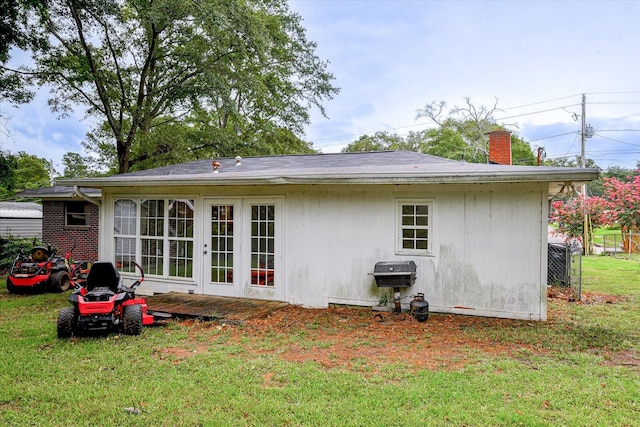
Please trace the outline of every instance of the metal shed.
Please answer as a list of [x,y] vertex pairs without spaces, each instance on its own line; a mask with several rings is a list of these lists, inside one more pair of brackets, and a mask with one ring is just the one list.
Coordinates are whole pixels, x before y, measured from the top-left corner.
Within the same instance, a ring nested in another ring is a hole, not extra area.
[[9,236],[16,237],[33,237],[41,239],[42,235],[42,205],[31,202],[0,202],[0,236],[5,237]]

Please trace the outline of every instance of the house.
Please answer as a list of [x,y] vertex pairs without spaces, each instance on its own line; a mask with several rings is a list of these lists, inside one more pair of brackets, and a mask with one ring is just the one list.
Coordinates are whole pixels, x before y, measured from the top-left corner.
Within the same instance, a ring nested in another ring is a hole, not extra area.
[[40,238],[42,234],[42,220],[43,214],[42,207],[39,203],[25,202],[0,202],[0,237],[15,237]]
[[577,186],[598,177],[596,169],[475,164],[455,161],[412,152],[401,151],[277,156],[196,161],[108,177],[65,180],[60,184],[101,189],[99,259],[115,262],[124,276],[134,276],[135,262],[144,268],[145,280],[140,292],[153,293],[178,292],[275,300],[311,307],[326,307],[333,304],[372,306],[390,289],[378,288],[372,274],[377,261],[415,261],[418,276],[413,286],[400,289],[398,298],[406,309],[415,293],[424,293],[432,311],[537,320],[546,320],[548,197],[569,182]]
[[29,199],[40,199],[42,203],[41,208],[41,239],[43,243],[56,247],[63,251],[73,250],[73,258],[77,260],[94,261],[98,260],[99,216],[99,207],[101,194],[100,190],[87,188],[77,189],[73,187],[61,186],[52,186],[37,189],[25,190],[17,194],[17,197]]

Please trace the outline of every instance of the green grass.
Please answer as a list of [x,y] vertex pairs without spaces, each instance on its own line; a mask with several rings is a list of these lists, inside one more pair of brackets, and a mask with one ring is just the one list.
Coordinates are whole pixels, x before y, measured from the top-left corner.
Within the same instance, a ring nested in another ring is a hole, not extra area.
[[582,265],[583,269],[582,290],[587,291],[600,292],[615,295],[640,295],[640,256],[636,256],[621,258],[605,255],[600,256],[592,255],[593,256],[583,257]]
[[[640,417],[640,367],[610,362],[616,354],[627,353],[640,357],[640,263],[608,257],[584,257],[583,291],[620,295],[616,303],[571,304],[549,301],[554,317],[548,322],[507,321],[498,323],[488,320],[470,324],[463,330],[470,340],[523,343],[522,351],[494,356],[477,351],[473,361],[458,369],[422,370],[398,361],[372,369],[364,357],[351,367],[328,369],[314,362],[296,363],[282,361],[275,352],[258,351],[294,345],[305,346],[320,325],[292,325],[290,334],[247,335],[244,340],[229,340],[228,328],[207,327],[195,328],[186,323],[171,322],[164,326],[147,328],[137,337],[114,335],[66,340],[56,339],[56,317],[60,308],[66,306],[68,294],[17,296],[0,289],[0,425],[117,426],[200,426],[541,426],[560,425],[583,426],[636,426]],[[378,348],[376,338],[353,340],[353,348]],[[136,415],[124,410],[130,406],[143,411]],[[358,328],[347,323],[344,328]]]
[[595,228],[591,231],[593,232],[591,238],[595,244],[602,245],[605,239],[604,236],[607,235],[607,242],[610,246],[613,242],[613,234],[618,236],[616,241],[619,243],[621,240],[621,232],[619,227],[598,227],[600,228]]

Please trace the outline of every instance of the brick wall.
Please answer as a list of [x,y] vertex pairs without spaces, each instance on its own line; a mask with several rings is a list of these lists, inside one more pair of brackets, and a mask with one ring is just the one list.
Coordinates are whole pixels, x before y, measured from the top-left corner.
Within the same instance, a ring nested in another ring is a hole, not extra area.
[[65,226],[65,201],[52,201],[42,200],[43,210],[42,239],[43,243],[56,247],[63,253],[73,248],[75,242],[75,248],[72,255],[72,259],[94,262],[98,260],[99,217],[99,209],[97,205],[90,204],[89,226]]
[[512,164],[511,135],[510,131],[494,131],[489,133],[489,162],[499,164],[508,165]]

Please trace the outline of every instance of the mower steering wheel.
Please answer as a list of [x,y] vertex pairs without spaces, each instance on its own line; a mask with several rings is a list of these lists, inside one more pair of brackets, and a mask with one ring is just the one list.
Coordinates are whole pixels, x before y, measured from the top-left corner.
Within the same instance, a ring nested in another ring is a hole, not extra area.
[[142,268],[137,262],[133,261],[132,260],[133,263],[137,268],[140,271],[141,277],[140,279],[135,281],[131,286],[132,287],[126,288],[130,291],[132,291],[144,281],[144,272]]
[[137,281],[139,285],[143,280],[144,282],[144,272],[142,268],[137,262],[133,261],[132,262],[137,268],[140,272],[141,276],[141,280]]

